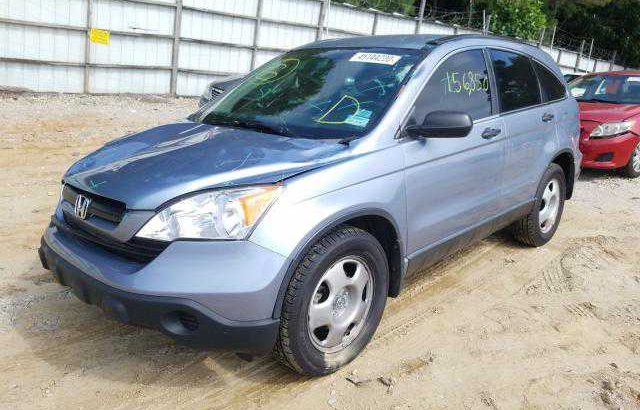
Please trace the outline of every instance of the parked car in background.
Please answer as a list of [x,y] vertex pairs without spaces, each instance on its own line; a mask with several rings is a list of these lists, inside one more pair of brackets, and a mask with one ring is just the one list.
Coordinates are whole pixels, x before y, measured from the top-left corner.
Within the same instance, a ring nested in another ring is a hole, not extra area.
[[620,71],[613,72],[589,74],[570,84],[571,94],[579,101],[580,110],[581,130],[580,149],[583,154],[582,166],[586,168],[609,169],[620,169],[628,176],[634,178],[640,176],[640,71]]
[[459,36],[398,35],[326,40],[297,48],[258,68],[217,103],[203,108],[191,118],[117,139],[75,163],[63,176],[61,197],[38,251],[42,262],[83,301],[97,305],[118,321],[159,329],[181,343],[197,346],[218,346],[249,353],[273,351],[282,362],[299,373],[314,375],[331,373],[352,360],[367,346],[380,322],[388,298],[400,295],[406,275],[423,270],[440,258],[508,226],[517,240],[529,246],[542,246],[552,238],[560,222],[565,200],[571,198],[580,162],[577,102],[569,96],[559,69],[547,53],[527,44],[481,35]]
[[563,75],[567,83],[568,83],[576,79],[581,77],[583,75],[579,74],[572,73],[570,74],[565,74]]
[[207,104],[216,100],[221,96],[233,88],[241,82],[245,77],[245,75],[234,76],[228,77],[223,80],[211,82],[206,88],[204,92],[199,101],[199,106],[202,107]]

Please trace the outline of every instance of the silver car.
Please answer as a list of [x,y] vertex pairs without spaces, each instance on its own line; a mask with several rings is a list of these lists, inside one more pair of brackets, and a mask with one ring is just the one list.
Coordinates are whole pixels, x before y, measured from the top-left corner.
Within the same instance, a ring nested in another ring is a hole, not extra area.
[[387,298],[400,295],[405,277],[498,230],[509,227],[517,240],[528,246],[542,246],[551,239],[559,225],[566,199],[571,198],[580,163],[578,109],[557,66],[545,52],[526,44],[485,36],[439,36],[411,35],[324,40],[288,52],[252,72],[224,96],[186,119],[115,140],[74,164],[64,175],[61,198],[39,249],[42,263],[83,300],[96,305],[118,321],[156,328],[183,344],[222,347],[249,354],[273,350],[282,362],[299,373],[314,375],[329,374],[354,359],[371,339],[381,319]]

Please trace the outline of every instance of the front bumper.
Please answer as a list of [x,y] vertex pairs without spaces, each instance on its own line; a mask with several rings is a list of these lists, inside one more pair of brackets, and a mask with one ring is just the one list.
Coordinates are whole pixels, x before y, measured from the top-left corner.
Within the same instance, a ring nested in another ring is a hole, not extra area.
[[640,137],[632,133],[627,133],[622,135],[611,138],[583,138],[580,142],[580,150],[583,154],[582,167],[586,168],[609,169],[614,169],[621,168],[627,165],[630,159],[632,152],[640,141]]
[[[271,349],[276,340],[279,323],[272,315],[281,279],[280,269],[284,264],[284,258],[249,243],[241,245],[245,255],[241,258],[226,244],[216,252],[215,243],[181,243],[176,248],[172,245],[154,260],[146,265],[128,260],[64,233],[53,224],[48,227],[43,236],[39,253],[43,266],[52,271],[62,284],[70,287],[78,298],[87,303],[100,307],[108,316],[121,322],[160,330],[180,343],[196,347],[215,347],[228,348],[238,352],[265,352]],[[226,262],[227,257],[235,258],[235,263]]]

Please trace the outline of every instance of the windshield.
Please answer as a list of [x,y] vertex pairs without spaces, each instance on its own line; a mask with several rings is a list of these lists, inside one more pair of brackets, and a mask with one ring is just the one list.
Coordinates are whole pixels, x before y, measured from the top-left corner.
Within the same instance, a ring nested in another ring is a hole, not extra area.
[[601,102],[619,104],[640,104],[640,75],[595,75],[582,77],[571,82],[569,87],[572,94],[578,101],[587,102]]
[[207,110],[203,123],[235,126],[294,137],[311,138],[356,138],[363,135],[381,119],[390,103],[394,100],[415,66],[425,55],[425,51],[387,48],[365,49],[306,49],[289,52],[267,63],[248,75],[244,81]]

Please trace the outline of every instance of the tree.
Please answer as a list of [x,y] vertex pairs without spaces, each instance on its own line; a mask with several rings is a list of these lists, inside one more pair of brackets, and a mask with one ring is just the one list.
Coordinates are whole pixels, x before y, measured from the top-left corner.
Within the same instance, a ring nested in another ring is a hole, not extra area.
[[[593,38],[597,48],[608,50],[617,50],[624,65],[633,66],[640,66],[640,49],[636,46],[640,41],[640,2],[636,0],[584,0],[576,1],[558,0],[557,17],[559,28],[576,37],[587,39]],[[598,57],[607,57],[605,54]]]
[[546,4],[541,0],[489,0],[484,4],[491,16],[491,25],[490,29],[493,33],[501,35],[516,37],[524,39],[536,39],[541,29],[547,25]]

